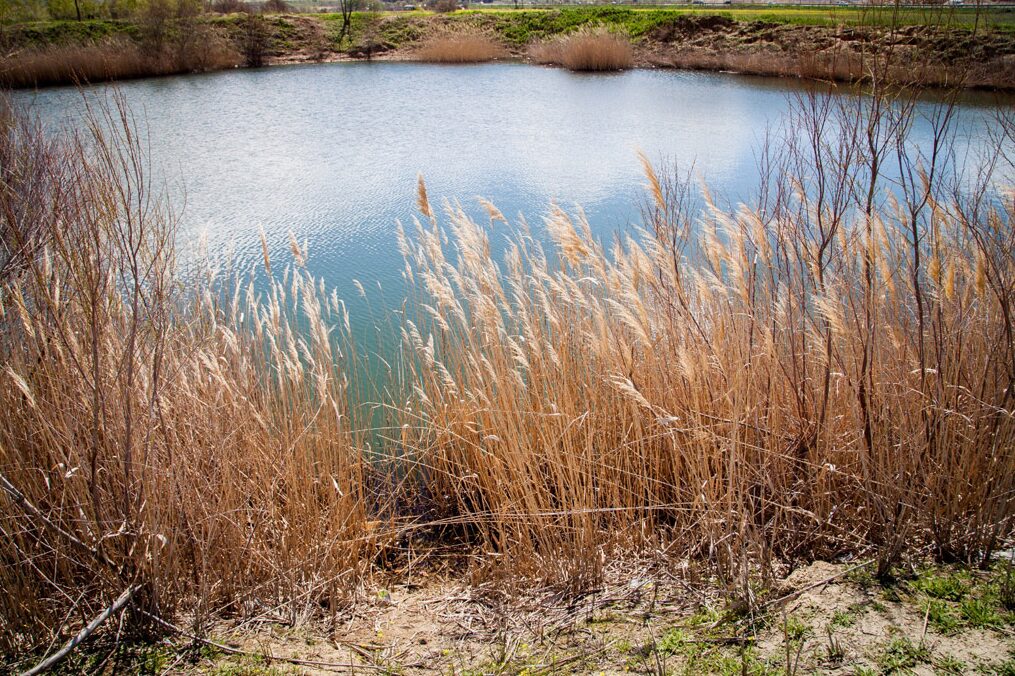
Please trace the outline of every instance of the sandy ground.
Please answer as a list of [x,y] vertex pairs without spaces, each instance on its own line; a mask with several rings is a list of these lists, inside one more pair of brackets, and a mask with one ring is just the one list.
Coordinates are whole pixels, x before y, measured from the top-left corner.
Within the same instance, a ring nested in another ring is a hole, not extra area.
[[[795,673],[862,674],[891,673],[1010,673],[1015,666],[1015,632],[1010,621],[991,628],[967,626],[944,632],[929,621],[926,595],[919,591],[919,578],[886,588],[846,565],[819,562],[794,572],[754,604],[755,612],[732,612],[709,581],[690,583],[683,572],[618,569],[603,589],[576,601],[547,589],[531,589],[520,583],[512,594],[504,585],[430,581],[418,586],[364,589],[362,602],[330,625],[259,622],[220,624],[210,632],[217,642],[248,654],[234,654],[208,648],[199,660],[177,658],[164,665],[168,673],[274,674],[279,673],[525,674],[548,673],[756,674]],[[968,599],[978,594],[977,579],[972,578]]]

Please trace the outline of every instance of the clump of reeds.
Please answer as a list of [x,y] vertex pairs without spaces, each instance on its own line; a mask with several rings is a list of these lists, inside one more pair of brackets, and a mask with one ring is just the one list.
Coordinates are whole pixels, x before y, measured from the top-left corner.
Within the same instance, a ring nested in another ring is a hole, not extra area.
[[530,48],[530,55],[536,63],[559,65],[574,71],[613,71],[626,69],[633,65],[634,56],[630,41],[625,37],[601,27],[595,28],[583,28],[573,33],[537,43]]
[[889,82],[898,85],[947,87],[964,86],[988,86],[1007,87],[1011,79],[1010,68],[1000,61],[988,64],[948,63],[938,60],[906,58],[900,55],[888,56],[865,53],[848,49],[837,49],[807,53],[790,53],[767,51],[719,51],[701,48],[690,48],[673,52],[659,59],[659,65],[692,70],[725,71],[755,75],[782,77],[792,77],[839,82],[869,82],[874,78],[883,83]]
[[0,287],[0,483],[0,652],[9,654],[46,646],[66,631],[65,617],[91,619],[120,594],[132,590],[125,631],[132,633],[172,614],[182,601],[198,627],[211,614],[259,614],[292,619],[335,610],[345,602],[375,550],[376,536],[367,518],[367,505],[384,506],[386,493],[372,494],[383,485],[363,456],[356,416],[348,401],[350,350],[342,349],[348,325],[343,306],[298,266],[273,272],[266,253],[267,281],[257,292],[244,275],[206,266],[184,276],[174,265],[175,220],[150,181],[142,145],[123,107],[111,115],[94,114],[88,134],[51,144],[17,113],[0,117],[0,228],[4,257]]
[[[414,355],[405,378],[416,394],[405,413],[405,446],[422,468],[436,511],[463,525],[482,551],[495,552],[500,560],[583,589],[595,582],[603,561],[618,544],[713,562],[726,580],[746,580],[745,571],[770,561],[838,555],[874,555],[882,575],[905,553],[930,545],[942,558],[984,562],[1011,532],[1015,505],[1015,418],[1011,413],[1015,367],[1015,205],[1009,196],[993,202],[956,188],[947,151],[925,156],[908,139],[911,102],[876,95],[865,103],[806,97],[790,125],[783,152],[773,149],[763,191],[756,202],[728,211],[705,194],[702,211],[690,203],[687,190],[645,167],[652,198],[644,230],[604,248],[583,216],[554,208],[545,221],[553,245],[545,248],[523,222],[511,237],[503,267],[490,256],[489,230],[504,217],[489,204],[490,229],[451,206],[442,225],[420,185],[423,220],[402,243],[409,278],[420,292],[419,313],[404,323],[404,342]],[[935,147],[945,148],[952,113],[946,105],[933,115]],[[885,147],[908,169],[898,181],[885,179],[879,169]]]
[[7,55],[0,67],[0,85],[12,88],[34,87],[58,84],[83,83],[212,70],[234,67],[243,61],[238,53],[222,39],[208,31],[201,36],[193,36],[177,45],[164,45],[155,49],[129,39],[115,39],[94,43],[49,46],[26,49]]
[[416,52],[416,58],[421,61],[439,63],[474,63],[491,61],[507,56],[507,51],[501,42],[491,32],[472,29],[468,30],[448,30],[440,31],[425,42]]

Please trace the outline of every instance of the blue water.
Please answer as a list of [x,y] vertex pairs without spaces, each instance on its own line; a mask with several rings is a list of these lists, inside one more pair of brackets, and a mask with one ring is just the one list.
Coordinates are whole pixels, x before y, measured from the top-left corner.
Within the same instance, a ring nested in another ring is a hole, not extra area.
[[[599,237],[606,238],[638,221],[645,183],[637,155],[639,150],[661,166],[677,165],[693,172],[731,202],[748,197],[757,183],[757,154],[767,130],[781,128],[799,82],[718,74],[640,70],[608,75],[578,75],[563,70],[516,64],[445,66],[403,63],[352,63],[293,66],[124,82],[116,85],[149,133],[151,163],[181,214],[180,244],[186,250],[202,240],[211,254],[251,264],[261,258],[259,229],[266,231],[273,262],[280,268],[291,259],[289,233],[309,246],[308,267],[350,303],[354,321],[367,310],[352,281],[357,279],[369,290],[373,315],[402,300],[401,259],[394,242],[397,221],[408,225],[416,212],[416,177],[424,175],[432,201],[457,200],[478,217],[485,213],[475,200],[478,195],[493,201],[510,220],[520,212],[536,227],[553,200],[567,209],[582,205]],[[70,87],[15,94],[55,129],[78,125],[84,107],[82,93]],[[959,154],[977,150],[1000,102],[987,95],[972,97],[958,109]],[[109,95],[108,85],[86,89],[84,97]],[[918,120],[913,138],[927,138],[927,126]]]

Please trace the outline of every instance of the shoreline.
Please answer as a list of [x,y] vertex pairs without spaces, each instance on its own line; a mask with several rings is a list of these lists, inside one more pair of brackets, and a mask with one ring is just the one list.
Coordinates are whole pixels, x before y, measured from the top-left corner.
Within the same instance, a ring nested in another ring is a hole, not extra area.
[[[200,39],[151,47],[136,23],[93,21],[86,27],[57,22],[6,26],[6,57],[0,70],[0,82],[8,89],[38,88],[86,82],[90,83],[274,65],[368,61],[427,61],[416,57],[421,48],[437,35],[481,34],[502,46],[507,60],[535,63],[529,52],[536,44],[571,32],[576,26],[600,26],[627,36],[634,52],[634,68],[691,70],[857,84],[866,80],[872,65],[882,69],[879,79],[907,85],[1007,92],[1015,91],[1015,19],[976,30],[948,25],[857,26],[846,23],[817,25],[767,19],[740,20],[719,12],[712,14],[681,14],[675,10],[606,9],[466,11],[449,14],[394,13],[355,17],[352,38],[342,36],[333,15],[205,15],[173,28],[182,35],[194,31]],[[248,41],[255,27],[262,42],[253,55]],[[188,49],[196,53],[177,56]]]

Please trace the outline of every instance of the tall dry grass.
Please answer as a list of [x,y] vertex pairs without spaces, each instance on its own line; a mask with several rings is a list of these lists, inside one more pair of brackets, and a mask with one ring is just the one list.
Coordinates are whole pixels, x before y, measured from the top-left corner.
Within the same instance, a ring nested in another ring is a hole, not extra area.
[[838,49],[816,52],[791,54],[769,51],[721,51],[694,48],[682,49],[655,57],[654,61],[661,66],[692,70],[727,71],[754,75],[802,78],[835,82],[864,83],[875,80],[905,86],[936,87],[946,89],[957,87],[1011,89],[1013,65],[1001,59],[987,63],[948,63],[938,59],[918,58],[896,56],[890,59],[850,49]]
[[207,267],[183,276],[174,263],[175,220],[150,182],[143,142],[124,109],[95,117],[83,137],[41,147],[37,130],[17,115],[6,115],[0,128],[0,156],[5,158],[0,207],[5,249],[19,252],[17,263],[6,267],[0,295],[0,583],[5,591],[0,602],[0,652],[31,650],[55,640],[68,618],[91,618],[126,589],[136,587],[125,626],[133,634],[184,605],[198,629],[209,614],[260,615],[287,620],[334,611],[344,604],[376,550],[367,508],[384,504],[372,497],[382,483],[364,457],[356,418],[347,401],[349,354],[340,348],[349,325],[341,303],[298,267],[276,272],[260,294],[244,278]]
[[[429,529],[412,547],[456,545],[478,565],[553,581],[577,593],[596,587],[608,557],[632,551],[703,561],[749,603],[756,574],[784,563],[836,556],[875,556],[884,575],[906,555],[933,550],[939,558],[983,562],[1011,536],[1015,479],[1015,202],[962,170],[950,148],[956,109],[949,102],[927,110],[931,140],[912,140],[915,97],[876,85],[863,97],[802,95],[784,132],[762,153],[757,197],[734,210],[644,166],[650,193],[643,229],[604,247],[583,215],[554,208],[547,218],[548,245],[523,221],[513,230],[493,204],[483,226],[454,205],[442,223],[420,182],[421,222],[400,240],[412,296],[402,309],[399,382],[372,387],[396,423],[387,447],[377,448],[352,398],[369,373],[358,361],[344,305],[301,268],[305,248],[292,241],[293,267],[274,270],[265,245],[263,284],[254,286],[250,271],[202,266],[183,272],[174,263],[175,219],[149,180],[144,141],[121,103],[109,113],[93,112],[87,135],[53,142],[17,113],[0,116],[0,360],[0,651],[42,649],[131,589],[125,631],[138,632],[183,610],[199,630],[208,617],[232,614],[293,621],[336,612],[396,538]],[[492,230],[510,240],[503,260],[492,254]],[[982,159],[986,167],[1013,159],[1000,154]],[[997,127],[1015,141],[1010,117]]]
[[626,69],[633,65],[634,55],[629,41],[623,36],[609,31],[604,28],[583,28],[573,33],[537,43],[530,47],[530,56],[536,63],[558,65],[574,71],[613,71]]
[[26,88],[60,84],[76,84],[223,69],[238,66],[243,60],[236,50],[210,31],[198,31],[201,35],[190,35],[178,44],[152,46],[125,39],[117,39],[94,43],[49,46],[22,50],[6,56],[0,66],[0,86],[12,88]]
[[[401,242],[421,312],[405,323],[404,342],[416,357],[405,377],[415,393],[403,436],[440,516],[461,523],[476,545],[516,571],[541,575],[582,590],[596,584],[603,563],[619,547],[705,560],[749,598],[748,574],[773,562],[872,554],[884,575],[903,555],[931,548],[941,559],[983,562],[1011,534],[1015,485],[1015,333],[1015,205],[1010,194],[993,201],[960,186],[946,148],[955,110],[945,104],[933,115],[934,140],[920,152],[909,139],[913,101],[876,93],[868,99],[804,97],[785,137],[764,158],[764,184],[755,203],[725,210],[705,192],[702,211],[692,205],[687,186],[665,181],[645,162],[652,199],[644,230],[607,247],[596,240],[584,215],[554,208],[545,222],[553,243],[547,250],[524,222],[511,230],[493,205],[483,226],[454,205],[440,221],[420,184],[421,223]],[[490,254],[492,232],[509,237],[503,268]]]
[[486,62],[506,57],[508,52],[491,32],[471,30],[444,30],[427,40],[416,52],[416,57],[419,61],[438,63],[471,63]]

